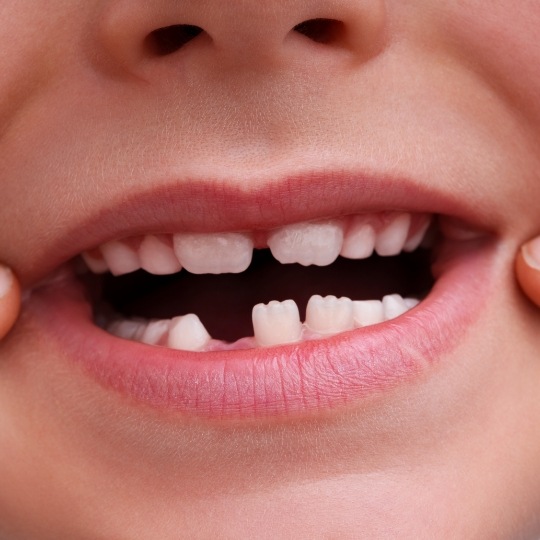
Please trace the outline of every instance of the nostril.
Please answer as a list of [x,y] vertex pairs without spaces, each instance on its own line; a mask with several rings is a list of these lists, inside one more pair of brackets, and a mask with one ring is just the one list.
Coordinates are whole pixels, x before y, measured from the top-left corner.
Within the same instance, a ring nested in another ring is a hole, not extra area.
[[158,56],[164,56],[175,52],[202,33],[203,29],[197,26],[184,24],[180,24],[160,28],[153,31],[146,37],[146,44],[151,53]]
[[315,42],[323,44],[338,44],[344,42],[345,38],[345,27],[344,23],[338,20],[322,18],[317,18],[302,22],[294,27],[294,31],[304,35]]

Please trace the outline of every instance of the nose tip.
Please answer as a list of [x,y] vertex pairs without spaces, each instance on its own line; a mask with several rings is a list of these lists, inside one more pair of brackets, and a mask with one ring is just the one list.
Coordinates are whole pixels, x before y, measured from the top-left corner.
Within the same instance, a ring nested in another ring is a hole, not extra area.
[[179,2],[168,0],[145,1],[139,0],[120,0],[109,6],[100,20],[99,36],[108,56],[116,60],[118,66],[133,71],[142,70],[144,65],[159,63],[165,57],[177,56],[183,49],[185,54],[197,54],[203,51],[221,63],[241,65],[247,63],[263,68],[266,63],[284,62],[295,55],[297,61],[306,61],[330,54],[336,59],[348,56],[366,62],[384,48],[386,31],[386,9],[384,0],[319,0],[308,2],[304,0],[273,0],[262,2],[258,0],[198,0]]

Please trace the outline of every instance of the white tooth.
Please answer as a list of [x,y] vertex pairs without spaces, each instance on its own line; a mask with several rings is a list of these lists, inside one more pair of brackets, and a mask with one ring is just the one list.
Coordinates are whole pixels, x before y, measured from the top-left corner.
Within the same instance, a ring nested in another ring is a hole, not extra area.
[[297,305],[293,300],[287,300],[282,302],[272,301],[267,305],[261,303],[253,307],[252,318],[255,338],[258,344],[262,346],[270,346],[296,342],[300,341],[302,328],[299,312]]
[[343,297],[338,299],[334,296],[330,296],[322,297],[318,295],[313,295],[308,302],[306,310],[306,325],[314,332],[325,335],[329,335],[347,331],[354,328],[353,309],[353,302],[348,298]]
[[378,300],[371,300],[369,301],[353,301],[353,315],[356,328],[357,327],[364,327],[374,325],[384,321],[384,311],[382,302]]
[[411,219],[411,215],[406,213],[397,215],[383,230],[378,232],[375,244],[375,251],[381,256],[389,256],[398,255],[402,250],[408,235]]
[[185,269],[194,274],[201,274],[240,273],[247,269],[251,261],[253,252],[253,241],[250,235],[242,233],[217,233],[211,234],[193,233],[174,234],[174,251],[181,264]]
[[345,236],[341,252],[341,256],[352,259],[364,259],[370,257],[373,253],[376,237],[374,228],[371,224],[367,223],[365,217],[361,216],[356,216],[353,220]]
[[151,274],[162,275],[174,274],[181,270],[181,266],[172,248],[159,238],[152,235],[148,235],[143,240],[139,248],[139,256],[142,268]]
[[140,339],[140,342],[152,345],[158,345],[166,334],[168,333],[171,325],[171,320],[159,320],[150,322],[146,327]]
[[410,238],[406,242],[403,249],[406,252],[413,252],[419,247],[423,240],[428,229],[431,224],[431,217],[425,221],[417,232]]
[[101,258],[94,258],[91,254],[87,252],[82,252],[81,256],[87,266],[93,273],[97,274],[101,274],[106,273],[109,269],[107,264],[105,260]]
[[201,351],[207,346],[211,339],[211,337],[200,320],[197,315],[193,314],[183,316],[172,319],[168,339],[168,347],[178,350],[193,351]]
[[119,320],[121,321],[116,321],[110,324],[107,329],[108,332],[116,336],[129,340],[138,340],[143,335],[146,328],[146,324],[144,322],[132,320]]
[[382,301],[384,310],[384,317],[386,321],[388,321],[396,318],[408,311],[408,307],[402,297],[397,294],[385,296]]
[[283,264],[296,263],[306,266],[312,265],[325,266],[335,261],[341,250],[343,242],[344,226],[341,220],[331,220],[322,222],[310,223],[298,223],[283,227],[270,233],[267,242],[274,257]]
[[116,276],[129,273],[138,270],[140,267],[140,262],[137,253],[128,245],[120,241],[111,241],[101,246],[101,250],[104,258],[112,274]]
[[418,299],[412,298],[405,298],[404,301],[408,309],[411,309],[417,306],[420,302]]

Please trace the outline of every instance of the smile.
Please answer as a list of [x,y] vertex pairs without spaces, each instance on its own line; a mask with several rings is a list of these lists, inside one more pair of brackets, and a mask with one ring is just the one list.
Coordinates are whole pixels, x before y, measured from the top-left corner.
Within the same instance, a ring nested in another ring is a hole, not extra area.
[[[294,415],[342,406],[390,388],[425,371],[459,343],[480,311],[492,281],[489,262],[494,242],[486,228],[477,223],[473,211],[440,194],[430,193],[403,183],[346,174],[334,180],[332,197],[320,198],[330,181],[304,177],[272,185],[273,197],[235,192],[220,186],[218,196],[207,193],[200,200],[191,187],[151,195],[110,210],[81,237],[74,234],[58,248],[58,259],[72,259],[34,289],[27,306],[44,333],[104,386],[150,405],[213,418]],[[141,223],[141,215],[162,203],[161,224]],[[380,182],[388,189],[373,196],[370,186]],[[182,213],[188,202],[197,209]],[[139,220],[131,224],[113,216]]]

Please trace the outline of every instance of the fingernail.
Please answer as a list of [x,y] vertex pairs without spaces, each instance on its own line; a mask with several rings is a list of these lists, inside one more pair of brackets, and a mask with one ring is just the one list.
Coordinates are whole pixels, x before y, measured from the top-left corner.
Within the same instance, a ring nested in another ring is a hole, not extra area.
[[540,270],[540,237],[538,237],[533,240],[529,242],[523,247],[522,251],[525,262],[531,267],[537,270]]
[[11,288],[13,281],[13,275],[10,269],[0,264],[0,299],[7,295]]

